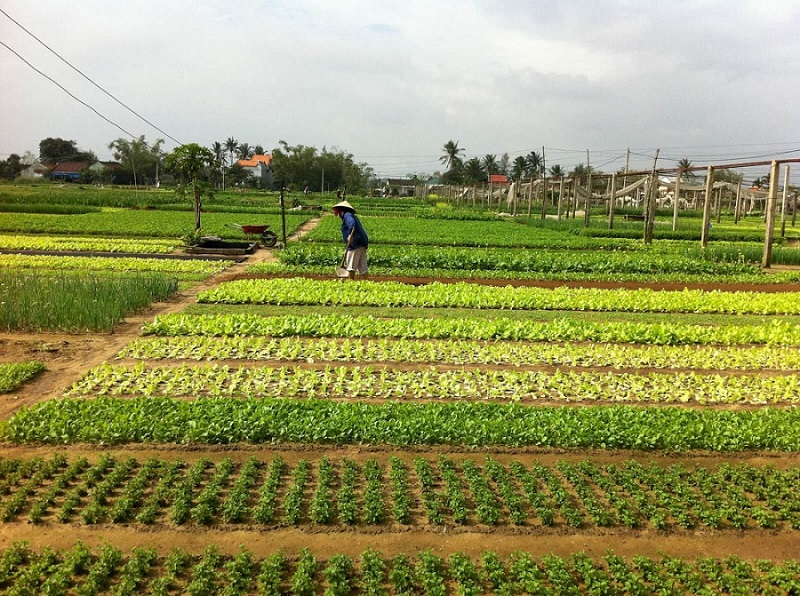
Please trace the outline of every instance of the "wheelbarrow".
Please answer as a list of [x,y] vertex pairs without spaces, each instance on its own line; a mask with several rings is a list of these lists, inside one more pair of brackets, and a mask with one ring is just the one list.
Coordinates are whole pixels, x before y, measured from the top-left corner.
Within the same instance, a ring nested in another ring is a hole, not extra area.
[[269,229],[269,225],[253,225],[231,224],[225,224],[228,227],[240,229],[248,239],[253,235],[259,236],[262,244],[266,247],[273,247],[277,242],[277,235]]

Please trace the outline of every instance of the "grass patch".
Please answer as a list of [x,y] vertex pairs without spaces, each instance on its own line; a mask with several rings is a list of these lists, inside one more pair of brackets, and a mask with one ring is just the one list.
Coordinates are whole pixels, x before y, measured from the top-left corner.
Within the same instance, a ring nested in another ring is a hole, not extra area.
[[0,364],[0,393],[7,393],[15,390],[25,382],[31,379],[41,372],[45,370],[44,365],[37,361],[28,361],[28,362]]
[[155,273],[109,276],[71,275],[1,271],[0,276],[0,329],[19,331],[109,331],[129,313],[145,307],[153,301],[163,300],[178,290],[178,281],[175,277]]

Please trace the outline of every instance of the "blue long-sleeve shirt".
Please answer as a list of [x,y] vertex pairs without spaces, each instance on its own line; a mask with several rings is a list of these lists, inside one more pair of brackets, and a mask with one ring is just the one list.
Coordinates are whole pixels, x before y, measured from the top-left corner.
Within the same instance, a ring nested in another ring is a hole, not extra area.
[[368,237],[358,218],[352,213],[348,211],[344,213],[342,220],[342,224],[341,228],[344,241],[346,245],[348,238],[353,231],[353,238],[347,250],[354,249],[361,247],[368,248]]

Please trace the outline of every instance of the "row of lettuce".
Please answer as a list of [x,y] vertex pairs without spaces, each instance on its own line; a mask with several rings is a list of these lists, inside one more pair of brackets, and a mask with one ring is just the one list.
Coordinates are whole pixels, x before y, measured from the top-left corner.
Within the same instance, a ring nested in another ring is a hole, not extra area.
[[48,459],[9,459],[0,461],[0,521],[7,523],[26,521],[33,524],[122,524],[182,526],[217,526],[224,523],[272,529],[308,525],[336,527],[381,527],[388,532],[429,525],[470,527],[471,531],[484,532],[489,527],[515,527],[517,532],[611,527],[650,528],[662,531],[697,529],[800,529],[800,498],[794,488],[800,477],[800,469],[727,463],[717,467],[646,464],[633,460],[603,465],[588,460],[576,461],[563,460],[547,465],[530,458],[504,461],[488,456],[483,460],[459,456],[417,456],[407,462],[396,456],[358,460],[343,457],[303,458],[290,465],[279,454],[262,460],[253,456],[238,465],[229,457],[215,463],[204,457],[190,464],[179,459],[115,457],[105,454],[91,463],[86,457],[55,456]]
[[422,370],[399,370],[383,364],[372,366],[230,366],[212,364],[172,367],[149,367],[141,362],[134,366],[104,364],[89,371],[63,395],[70,397],[116,396],[128,397],[215,398],[270,398],[436,402],[489,402],[533,405],[540,401],[557,403],[584,402],[601,404],[616,403],[717,405],[759,405],[790,406],[800,404],[800,377],[794,372],[783,374],[704,374],[693,372],[648,372],[552,371],[508,369],[492,370],[468,368],[450,369],[432,366]]
[[80,543],[71,549],[57,550],[46,548],[36,551],[24,543],[16,543],[0,552],[0,585],[7,594],[113,593],[123,595],[146,594],[277,594],[346,596],[357,593],[377,596],[419,594],[442,596],[453,593],[468,596],[491,593],[513,594],[618,594],[685,593],[702,594],[735,593],[792,594],[800,587],[800,567],[796,561],[747,561],[738,557],[686,559],[664,556],[657,557],[635,556],[626,559],[611,552],[594,559],[581,552],[563,558],[552,554],[537,558],[521,550],[504,557],[488,549],[475,558],[458,551],[443,558],[429,550],[410,555],[385,556],[373,549],[364,550],[356,558],[339,553],[322,560],[306,548],[290,557],[280,551],[260,559],[243,547],[237,555],[224,555],[213,544],[194,556],[178,548],[163,556],[154,549],[136,548],[126,553],[108,543],[94,551]]
[[672,313],[786,315],[800,315],[800,301],[798,292],[729,292],[696,290],[660,291],[645,288],[629,289],[605,289],[562,286],[551,288],[506,286],[502,287],[461,282],[450,284],[437,282],[420,285],[392,282],[363,281],[357,284],[344,284],[334,280],[323,280],[296,277],[292,278],[248,279],[227,282],[197,294],[199,303],[339,306],[343,307],[362,306],[385,308],[410,307],[519,310],[594,311]]

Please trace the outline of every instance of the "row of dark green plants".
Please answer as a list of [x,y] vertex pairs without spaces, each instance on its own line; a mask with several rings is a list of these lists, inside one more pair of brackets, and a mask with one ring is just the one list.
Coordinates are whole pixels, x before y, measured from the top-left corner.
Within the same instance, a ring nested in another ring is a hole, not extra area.
[[645,464],[632,460],[617,464],[562,460],[551,465],[516,459],[507,464],[488,456],[482,463],[473,458],[445,456],[418,456],[408,464],[395,455],[381,461],[373,457],[360,463],[347,457],[302,459],[290,466],[279,455],[266,460],[253,457],[238,465],[228,458],[216,463],[203,457],[191,465],[179,459],[150,458],[143,461],[103,455],[93,463],[85,457],[58,457],[0,460],[0,522],[24,521],[35,524],[51,523],[177,525],[255,524],[269,528],[310,524],[338,526],[383,526],[389,528],[432,525],[575,528],[600,527],[651,528],[664,531],[701,528],[713,529],[800,528],[800,498],[794,488],[800,477],[799,468],[723,464],[718,468],[697,466]]
[[37,550],[19,541],[0,552],[0,586],[7,595],[38,594],[116,594],[120,596],[142,594],[166,595],[179,593],[194,596],[252,594],[306,596],[321,594],[328,596],[368,595],[373,596],[430,596],[496,594],[543,594],[548,595],[615,594],[795,594],[800,587],[800,564],[796,561],[745,560],[738,557],[685,559],[667,556],[623,558],[610,551],[602,557],[593,558],[581,552],[562,557],[552,554],[537,558],[519,550],[506,557],[487,549],[474,558],[459,551],[443,557],[428,550],[410,555],[385,556],[377,550],[366,549],[355,558],[341,553],[319,558],[308,548],[290,556],[281,551],[259,559],[243,547],[237,555],[223,555],[213,543],[196,555],[177,548],[165,556],[150,548],[135,548],[126,553],[108,543],[94,550],[79,542],[71,549],[57,550],[47,547]]

